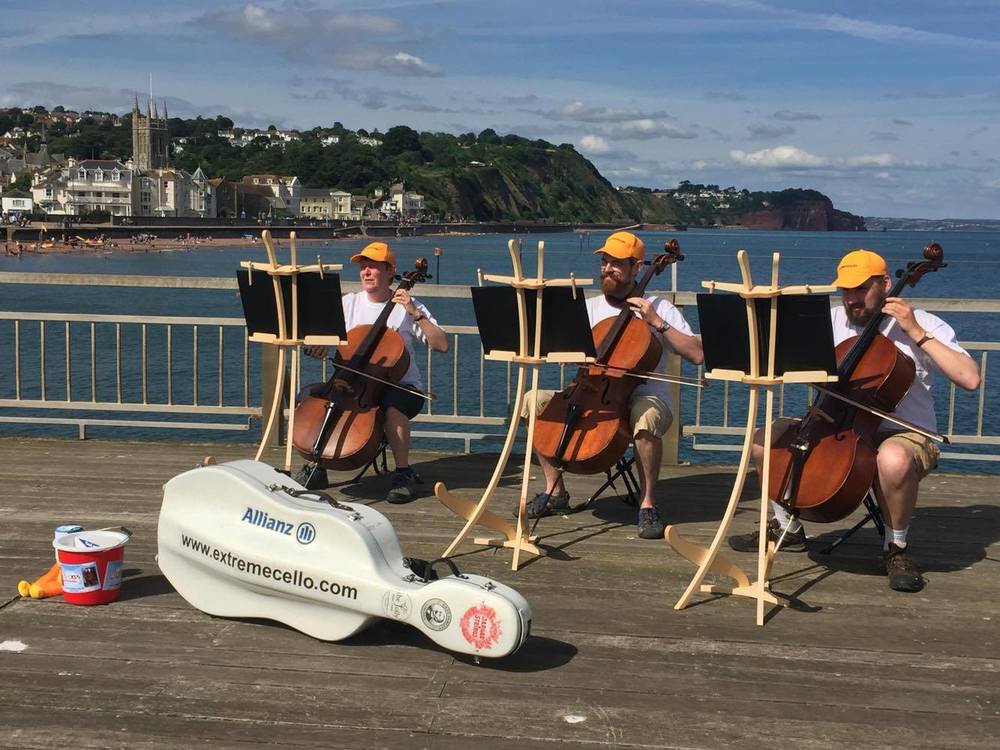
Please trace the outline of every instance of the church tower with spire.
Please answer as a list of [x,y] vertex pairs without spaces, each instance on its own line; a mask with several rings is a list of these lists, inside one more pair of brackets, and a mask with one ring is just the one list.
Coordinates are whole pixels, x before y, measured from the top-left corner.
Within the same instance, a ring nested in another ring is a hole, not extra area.
[[167,167],[169,160],[168,154],[169,140],[166,103],[164,103],[163,117],[160,118],[155,104],[150,100],[147,104],[147,112],[144,116],[140,111],[138,97],[136,96],[132,113],[132,131],[133,161],[136,167],[142,171]]

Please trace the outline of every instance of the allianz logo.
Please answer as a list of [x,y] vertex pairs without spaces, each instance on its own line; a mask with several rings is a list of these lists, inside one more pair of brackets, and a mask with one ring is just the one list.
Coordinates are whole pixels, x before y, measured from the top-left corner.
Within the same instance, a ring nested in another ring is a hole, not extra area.
[[240,521],[286,536],[294,536],[300,544],[310,544],[316,537],[316,529],[311,523],[305,522],[300,523],[297,527],[291,523],[271,516],[265,511],[247,506]]

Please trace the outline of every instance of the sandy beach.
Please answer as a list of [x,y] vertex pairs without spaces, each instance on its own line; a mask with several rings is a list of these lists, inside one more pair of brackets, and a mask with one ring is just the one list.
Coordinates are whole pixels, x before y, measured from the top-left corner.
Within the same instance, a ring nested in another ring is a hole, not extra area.
[[[66,242],[51,240],[29,242],[21,241],[3,242],[2,247],[2,255],[16,257],[23,253],[40,254],[75,254],[121,252],[145,253],[187,251],[206,247],[248,247],[262,244],[258,232],[252,238],[240,237],[215,238],[211,237],[165,237],[161,235],[138,235],[132,238],[82,239],[73,238]],[[333,238],[296,238],[297,245],[328,245],[337,240]],[[286,247],[288,240],[275,238],[275,247]]]

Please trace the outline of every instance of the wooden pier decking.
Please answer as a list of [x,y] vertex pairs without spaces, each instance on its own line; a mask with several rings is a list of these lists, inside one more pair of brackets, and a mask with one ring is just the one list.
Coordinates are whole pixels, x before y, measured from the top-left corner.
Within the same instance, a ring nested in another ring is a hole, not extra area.
[[[473,662],[437,648],[412,628],[384,620],[348,641],[326,644],[274,623],[216,619],[191,608],[160,575],[155,561],[157,519],[164,482],[211,454],[219,461],[250,457],[249,446],[3,438],[0,446],[0,748],[541,748],[566,747],[997,748],[1000,734],[1000,476],[934,474],[925,481],[910,540],[928,581],[923,593],[906,595],[887,590],[874,530],[868,526],[829,558],[818,553],[778,555],[772,589],[793,601],[758,629],[751,600],[700,596],[701,604],[679,612],[671,608],[695,570],[662,542],[635,539],[634,512],[611,495],[600,499],[592,511],[543,520],[537,529],[554,553],[511,573],[509,555],[465,545],[457,561],[461,569],[495,577],[524,593],[534,609],[533,633],[521,651],[505,660]],[[17,598],[16,582],[39,575],[50,564],[52,527],[72,521],[90,528],[123,524],[136,533],[126,552],[122,598],[95,608]],[[707,545],[728,497],[733,468],[701,465],[666,469],[657,494],[662,513],[691,539]],[[371,501],[393,521],[407,555],[436,558],[460,529],[460,522],[430,496],[401,507],[382,502],[388,480],[371,476],[344,491],[345,499]],[[430,486],[437,479],[472,497],[487,481],[495,457],[419,453],[412,461]],[[506,515],[514,504],[515,461],[492,509]],[[592,477],[570,477],[569,488],[579,502],[599,483]],[[750,499],[737,518],[738,532],[752,529],[758,504]],[[828,539],[851,524],[808,527],[810,536]]]

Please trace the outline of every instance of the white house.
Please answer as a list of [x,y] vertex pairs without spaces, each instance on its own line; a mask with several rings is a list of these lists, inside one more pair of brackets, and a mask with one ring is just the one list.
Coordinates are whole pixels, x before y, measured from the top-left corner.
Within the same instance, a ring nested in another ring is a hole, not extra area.
[[35,205],[31,194],[23,191],[9,191],[0,196],[0,208],[5,215],[25,213],[31,214]]

